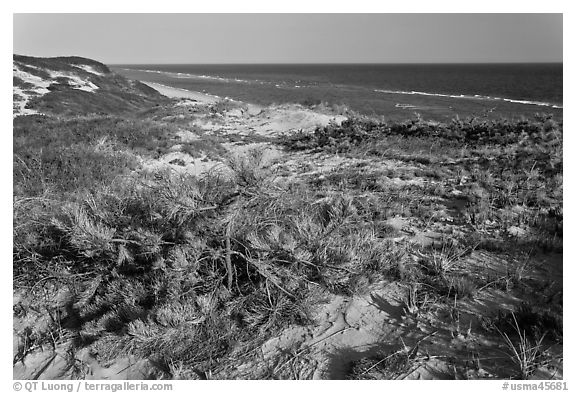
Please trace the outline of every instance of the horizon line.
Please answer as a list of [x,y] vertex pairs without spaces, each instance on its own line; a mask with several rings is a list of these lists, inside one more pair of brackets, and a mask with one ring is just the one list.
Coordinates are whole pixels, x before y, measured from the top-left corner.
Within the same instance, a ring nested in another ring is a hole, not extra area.
[[[192,62],[188,63],[184,62],[164,62],[160,63],[148,62],[147,63],[143,62],[131,63],[127,62],[103,63],[110,66],[133,65],[473,65],[484,64],[488,65],[492,64],[496,65],[501,64],[503,65],[508,64],[563,64],[563,61],[506,61],[484,62],[427,62],[422,62],[208,62],[204,63],[198,62]],[[55,56],[58,57],[68,57],[66,56]]]
[[12,54],[18,56],[33,57],[41,59],[61,58],[70,57],[78,57],[100,62],[104,64],[112,66],[125,65],[447,65],[492,64],[563,64],[563,59],[560,61],[392,61],[384,62],[378,61],[356,62],[351,61],[325,62],[106,62],[95,58],[78,55],[71,55],[39,56],[16,53]]

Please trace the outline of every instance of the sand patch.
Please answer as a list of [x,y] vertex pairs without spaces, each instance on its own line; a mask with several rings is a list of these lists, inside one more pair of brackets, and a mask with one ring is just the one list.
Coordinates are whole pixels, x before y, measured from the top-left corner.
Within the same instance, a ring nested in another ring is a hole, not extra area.
[[105,74],[96,70],[95,68],[89,65],[83,64],[75,64],[73,66],[83,70],[89,73],[96,74],[94,75],[100,76],[104,76]]
[[69,73],[50,71],[51,78],[55,79],[60,78],[65,78],[70,86],[74,89],[83,91],[88,92],[93,92],[99,89],[99,87],[93,83],[82,78],[77,75],[74,75]]
[[143,162],[143,166],[145,170],[153,171],[168,168],[177,172],[186,172],[195,175],[199,175],[206,172],[223,170],[225,167],[221,162],[209,159],[204,153],[201,157],[193,157],[185,153],[177,151],[173,151],[157,159],[145,159]]
[[26,108],[29,101],[33,98],[43,96],[51,91],[47,89],[52,83],[51,81],[47,81],[37,76],[22,70],[14,63],[13,66],[13,75],[21,80],[25,83],[31,85],[24,90],[18,86],[13,86],[13,93],[14,97],[13,106],[13,117],[24,115],[38,114],[39,112],[33,109]]
[[217,103],[221,98],[217,96],[191,91],[184,89],[180,89],[156,83],[143,81],[143,83],[154,89],[160,93],[168,97],[173,98],[183,98],[206,104]]
[[254,375],[255,371],[260,369],[265,365],[272,367],[272,375],[304,379],[341,379],[345,377],[347,365],[353,360],[358,359],[379,348],[388,347],[390,343],[382,343],[383,338],[393,343],[404,329],[401,325],[403,310],[397,299],[402,290],[396,283],[382,283],[372,287],[365,295],[360,295],[350,298],[318,292],[318,299],[324,298],[324,304],[319,306],[314,311],[315,319],[312,325],[305,327],[289,327],[278,336],[269,340],[263,345],[257,360],[253,363],[248,363],[238,368],[238,379],[249,374]]
[[329,115],[317,112],[295,105],[284,105],[282,106],[267,108],[257,115],[255,120],[252,125],[254,132],[260,135],[276,135],[293,131],[312,131],[317,127],[325,126],[332,122],[339,125],[346,117],[338,115]]

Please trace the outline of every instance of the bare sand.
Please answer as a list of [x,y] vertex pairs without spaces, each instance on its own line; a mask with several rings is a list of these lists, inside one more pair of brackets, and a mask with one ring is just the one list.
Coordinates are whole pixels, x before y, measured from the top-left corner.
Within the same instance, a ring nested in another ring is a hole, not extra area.
[[246,103],[234,100],[227,97],[222,97],[205,93],[172,87],[156,83],[143,81],[143,83],[154,89],[163,95],[172,98],[182,98],[192,100],[199,104],[214,104],[223,100],[227,100],[241,104],[247,109],[246,114],[253,115],[259,114],[263,110],[262,106],[250,103]]
[[148,82],[141,82],[156,90],[160,93],[168,97],[173,98],[185,98],[197,101],[201,103],[210,104],[215,103],[221,100],[222,98],[218,96],[206,94],[200,92],[196,92],[184,89],[180,89],[156,83]]

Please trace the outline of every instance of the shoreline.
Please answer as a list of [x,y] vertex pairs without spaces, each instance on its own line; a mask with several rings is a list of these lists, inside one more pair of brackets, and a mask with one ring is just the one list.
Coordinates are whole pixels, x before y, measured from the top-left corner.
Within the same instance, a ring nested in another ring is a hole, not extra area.
[[140,82],[156,90],[161,94],[170,98],[180,98],[191,99],[200,103],[209,104],[213,104],[223,99],[222,97],[217,96],[204,93],[187,90],[164,85],[162,84],[151,82],[141,80]]
[[139,80],[140,82],[154,89],[166,97],[180,99],[188,99],[193,100],[200,104],[210,105],[225,100],[245,105],[249,114],[254,115],[259,113],[265,106],[244,102],[226,97],[222,97],[205,93],[179,88],[169,86],[157,83]]
[[[444,122],[449,122],[456,118],[476,117],[494,119],[512,119],[531,118],[542,113],[552,115],[556,119],[562,121],[564,113],[563,103],[554,101],[504,98],[505,96],[475,94],[475,95],[439,93],[416,89],[412,90],[389,90],[371,87],[359,89],[341,90],[336,86],[326,87],[310,86],[310,89],[294,89],[284,85],[280,91],[269,86],[263,86],[261,92],[256,85],[250,88],[240,86],[234,79],[230,79],[227,87],[223,87],[219,84],[214,84],[214,90],[210,89],[211,84],[207,82],[187,83],[185,79],[172,78],[162,71],[149,71],[120,68],[114,70],[131,79],[151,81],[146,83],[169,97],[190,98],[204,102],[213,102],[214,97],[242,103],[246,105],[258,105],[263,108],[285,104],[300,104],[305,105],[323,102],[331,106],[344,106],[357,113],[368,116],[383,116],[390,121],[405,121],[417,115],[429,120]],[[209,93],[199,93],[200,89]]]

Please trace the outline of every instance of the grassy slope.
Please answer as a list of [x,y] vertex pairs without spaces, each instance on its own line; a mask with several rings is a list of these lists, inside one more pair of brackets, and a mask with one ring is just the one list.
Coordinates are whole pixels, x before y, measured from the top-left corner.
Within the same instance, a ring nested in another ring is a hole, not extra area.
[[[106,65],[93,60],[77,57],[39,58],[15,55],[13,59],[20,69],[45,80],[52,80],[49,93],[32,99],[28,106],[42,113],[53,114],[73,115],[93,113],[104,114],[125,114],[149,108],[168,101],[161,95],[153,89],[137,81],[130,81],[122,76],[111,72]],[[74,75],[93,83],[99,88],[96,92],[88,92],[69,88],[67,84],[51,78],[50,72],[55,72]],[[81,65],[92,67],[98,74],[92,73],[74,66]],[[15,85],[25,87],[21,80],[15,77]]]

